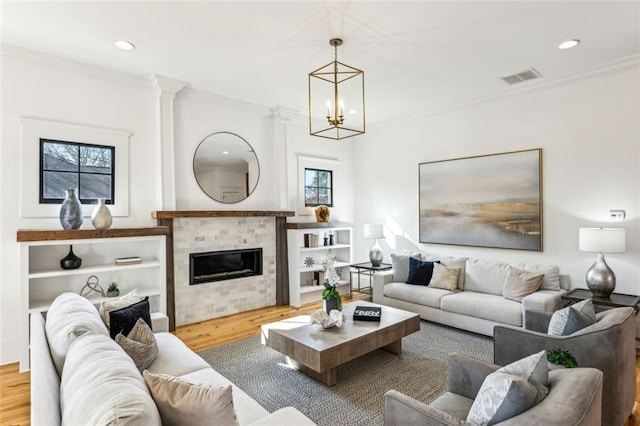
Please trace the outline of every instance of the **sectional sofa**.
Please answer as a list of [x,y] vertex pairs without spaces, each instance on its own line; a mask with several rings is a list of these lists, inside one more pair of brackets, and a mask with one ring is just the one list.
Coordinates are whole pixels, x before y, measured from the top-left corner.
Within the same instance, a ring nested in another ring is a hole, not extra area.
[[[373,279],[373,302],[418,313],[422,319],[486,335],[493,336],[494,325],[502,324],[523,327],[525,310],[534,309],[553,312],[562,306],[561,296],[569,289],[568,276],[560,275],[558,267],[553,265],[513,264],[477,259],[441,256],[425,253],[409,253],[407,254],[392,254],[393,270],[376,273]],[[459,272],[456,288],[451,291],[426,285],[407,284],[410,257],[424,261],[437,262],[449,268],[456,268]],[[504,285],[511,270],[521,270],[544,275],[539,289],[517,301],[503,297]]]
[[[53,304],[46,318],[39,314],[31,314],[31,424],[38,425],[82,424],[160,425],[163,421],[142,375],[131,358],[110,336],[96,308],[85,298],[73,293],[63,293]],[[222,386],[231,385],[233,405],[239,425],[313,425],[314,423],[293,407],[285,407],[271,414],[248,395],[215,370],[174,335],[166,332],[168,323],[164,315],[152,315],[152,325],[158,349],[157,357],[147,369],[150,373],[164,374],[184,379],[190,382]],[[185,424],[190,422],[189,418],[184,418]]]

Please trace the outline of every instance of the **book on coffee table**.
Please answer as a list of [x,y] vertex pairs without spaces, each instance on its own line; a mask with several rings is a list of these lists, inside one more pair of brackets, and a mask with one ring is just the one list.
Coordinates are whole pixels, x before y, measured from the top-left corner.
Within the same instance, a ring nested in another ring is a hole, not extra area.
[[375,321],[379,322],[381,319],[381,307],[361,306],[356,306],[354,310],[353,319],[354,321],[358,320],[365,321]]

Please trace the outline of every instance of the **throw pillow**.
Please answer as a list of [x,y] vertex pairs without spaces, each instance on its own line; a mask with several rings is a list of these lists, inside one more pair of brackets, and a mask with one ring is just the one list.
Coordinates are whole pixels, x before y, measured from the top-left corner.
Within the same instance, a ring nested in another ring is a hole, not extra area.
[[136,366],[140,372],[146,369],[156,358],[158,354],[158,345],[152,330],[142,318],[138,318],[131,332],[126,337],[121,333],[117,334],[115,340],[133,360]]
[[520,303],[524,297],[538,290],[544,278],[544,274],[537,274],[509,266],[507,274],[503,286],[503,297]]
[[213,424],[224,426],[236,426],[238,423],[233,404],[232,391],[231,385],[221,386],[192,383],[180,378],[164,374],[154,374],[145,369],[143,373],[144,379],[159,410],[164,426],[198,425]]
[[559,310],[553,313],[549,325],[547,333],[551,335],[569,335],[579,330],[596,322],[596,316],[591,298],[585,300],[570,306]]
[[107,327],[110,328],[110,319],[109,314],[111,311],[121,309],[131,305],[140,301],[144,298],[138,296],[137,289],[133,289],[133,290],[125,295],[118,298],[114,298],[114,300],[107,300],[101,303],[99,309],[100,315]]
[[124,308],[109,312],[110,318],[110,335],[114,340],[118,332],[127,335],[130,333],[138,319],[141,318],[152,328],[150,313],[150,309],[149,298],[147,297],[139,302]]
[[489,425],[501,422],[517,415],[531,408],[544,399],[548,393],[548,368],[545,350],[503,367],[488,375],[485,379],[472,405],[466,420],[472,424]]
[[393,282],[406,282],[409,275],[409,259],[411,258],[420,259],[420,253],[397,254],[393,253],[390,255],[392,264]]
[[426,253],[428,254],[423,254],[423,259],[429,261],[438,261],[443,265],[452,268],[459,268],[460,272],[458,275],[458,284],[457,286],[459,290],[464,290],[465,276],[466,264],[467,258],[465,257],[460,258],[456,257],[445,256],[432,254]]
[[432,276],[433,272],[433,268],[434,262],[423,261],[412,258],[409,258],[409,274],[406,283],[408,284],[421,285],[428,286]]
[[443,289],[451,291],[457,291],[458,277],[460,272],[460,268],[450,268],[445,266],[438,263],[433,263],[433,274],[430,282],[429,287]]

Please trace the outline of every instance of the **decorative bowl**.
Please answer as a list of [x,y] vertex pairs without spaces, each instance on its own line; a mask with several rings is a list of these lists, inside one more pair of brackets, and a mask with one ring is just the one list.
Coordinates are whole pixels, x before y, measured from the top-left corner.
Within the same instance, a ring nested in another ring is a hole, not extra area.
[[346,317],[339,311],[333,308],[328,315],[324,310],[318,310],[311,314],[310,319],[310,324],[319,324],[325,329],[336,327],[341,327],[346,319]]

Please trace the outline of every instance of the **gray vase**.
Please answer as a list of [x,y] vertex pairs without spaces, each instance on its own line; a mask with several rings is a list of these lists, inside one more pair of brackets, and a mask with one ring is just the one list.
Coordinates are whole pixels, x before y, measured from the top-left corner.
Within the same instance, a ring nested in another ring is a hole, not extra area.
[[99,198],[98,203],[92,213],[91,218],[92,223],[95,228],[101,230],[110,228],[112,224],[112,216],[110,211],[108,207],[106,206],[104,198]]
[[75,189],[68,189],[66,192],[66,197],[61,206],[59,215],[61,224],[64,230],[73,229],[79,229],[83,222],[82,206],[80,201],[77,196]]

